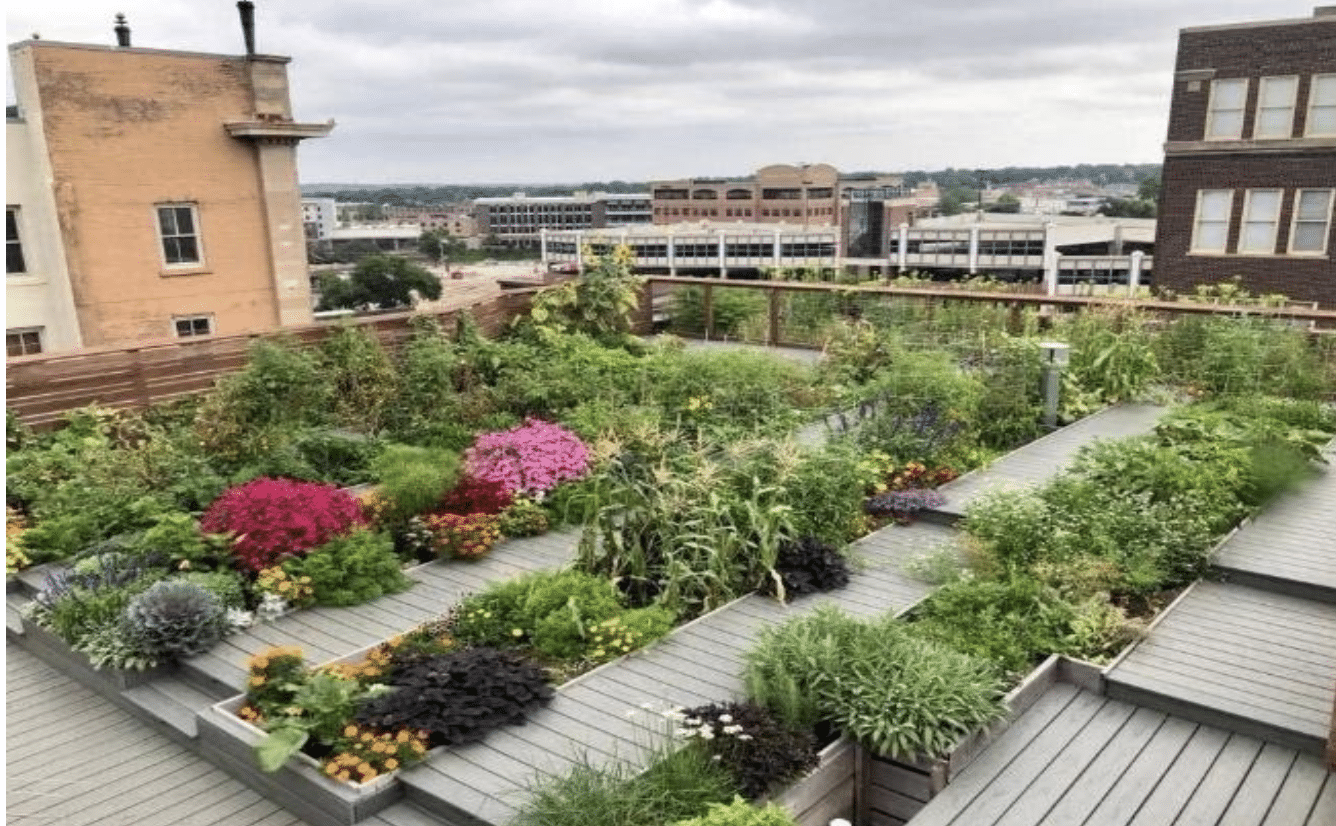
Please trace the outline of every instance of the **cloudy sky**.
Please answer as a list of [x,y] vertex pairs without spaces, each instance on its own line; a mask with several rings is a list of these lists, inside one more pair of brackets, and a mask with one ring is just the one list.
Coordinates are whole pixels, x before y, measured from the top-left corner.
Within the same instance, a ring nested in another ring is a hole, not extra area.
[[[292,98],[299,119],[339,123],[331,137],[303,143],[300,160],[302,182],[568,182],[746,174],[772,162],[827,162],[847,171],[1159,162],[1179,27],[1309,16],[1317,0],[782,0],[257,0],[257,46],[261,52],[291,55]],[[112,16],[126,13],[136,46],[228,53],[244,51],[234,3],[229,0],[44,0],[6,4],[9,43],[37,34],[48,40],[113,43]]]

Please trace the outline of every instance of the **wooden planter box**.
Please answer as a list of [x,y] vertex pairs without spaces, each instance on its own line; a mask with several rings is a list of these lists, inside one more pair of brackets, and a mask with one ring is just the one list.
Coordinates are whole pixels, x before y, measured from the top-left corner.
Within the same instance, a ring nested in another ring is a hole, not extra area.
[[164,664],[143,671],[95,668],[87,656],[70,648],[64,640],[25,616],[22,620],[23,631],[20,639],[22,646],[82,684],[120,704],[120,693],[128,689],[144,685],[175,671],[175,665]]
[[[210,706],[199,718],[200,752],[259,793],[278,802],[316,826],[348,826],[375,814],[403,797],[404,791],[397,778],[397,771],[379,776],[365,784],[344,783],[325,776],[315,760],[299,752],[275,773],[261,771],[253,749],[267,736],[264,731],[238,717],[236,712],[246,703],[246,695],[242,693]],[[356,663],[362,660],[381,643],[375,643],[329,663]]]
[[858,759],[862,794],[858,802],[856,823],[874,826],[898,826],[908,821],[986,748],[990,742],[1003,732],[1056,682],[1062,680],[1086,687],[1097,686],[1102,677],[1097,667],[1052,654],[1003,699],[1007,712],[1002,719],[961,739],[949,753],[941,757],[906,760],[868,753],[860,749]]
[[245,701],[245,695],[239,695],[209,707],[198,719],[200,753],[264,796],[280,803],[290,811],[316,826],[348,826],[375,814],[403,797],[403,789],[394,774],[382,775],[365,784],[351,784],[332,780],[321,773],[315,760],[300,752],[276,773],[261,771],[253,750],[266,736],[264,732],[235,715]]
[[834,818],[853,819],[855,810],[855,796],[857,784],[857,745],[846,737],[842,737],[820,751],[818,766],[804,778],[795,782],[780,793],[773,796],[771,800],[789,811],[800,826],[826,826]]

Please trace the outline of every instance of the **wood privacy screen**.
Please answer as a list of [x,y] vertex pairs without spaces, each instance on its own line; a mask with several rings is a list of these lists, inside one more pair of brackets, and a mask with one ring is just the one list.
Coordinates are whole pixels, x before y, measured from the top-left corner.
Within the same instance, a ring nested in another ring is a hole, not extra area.
[[[125,348],[94,348],[65,353],[42,354],[7,359],[6,404],[25,423],[40,430],[58,423],[66,411],[93,404],[115,408],[137,408],[208,390],[217,379],[243,367],[252,342],[265,338],[285,339],[311,348],[346,324],[372,332],[388,350],[394,351],[410,336],[413,313],[406,312],[287,328],[270,332],[163,341]],[[510,291],[490,300],[433,314],[450,334],[460,313],[471,315],[484,335],[496,335],[515,317],[528,313],[535,289]]]

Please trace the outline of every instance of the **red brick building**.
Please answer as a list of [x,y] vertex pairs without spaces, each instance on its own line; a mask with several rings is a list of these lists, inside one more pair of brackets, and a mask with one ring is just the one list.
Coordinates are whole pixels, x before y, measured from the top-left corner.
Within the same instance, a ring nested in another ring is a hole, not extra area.
[[1246,288],[1259,293],[1283,293],[1296,300],[1320,302],[1324,307],[1336,307],[1336,239],[1332,207],[1336,196],[1336,7],[1321,7],[1309,18],[1181,29],[1165,154],[1156,241],[1155,284],[1179,293],[1239,276]]

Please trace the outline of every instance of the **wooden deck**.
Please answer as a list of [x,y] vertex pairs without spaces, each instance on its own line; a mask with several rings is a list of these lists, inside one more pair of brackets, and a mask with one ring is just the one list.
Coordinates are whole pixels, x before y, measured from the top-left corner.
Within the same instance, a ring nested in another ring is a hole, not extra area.
[[909,822],[911,826],[1159,826],[1211,824],[1246,826],[1329,826],[1336,821],[1336,776],[1328,773],[1318,758],[1287,748],[1108,698],[1061,683],[1052,687],[1023,717]]
[[937,517],[949,521],[962,518],[973,501],[986,491],[997,488],[1034,486],[1052,479],[1068,465],[1083,446],[1097,440],[1125,438],[1150,433],[1166,408],[1141,404],[1123,404],[1106,409],[1058,430],[1003,456],[987,466],[968,473],[940,488],[947,502],[933,511]]
[[60,673],[17,645],[6,643],[6,822],[20,826],[115,826],[305,826],[305,822],[236,781],[187,748],[158,733],[147,724]]
[[[865,564],[844,590],[782,604],[770,597],[748,596],[680,628],[663,641],[588,674],[563,688],[547,707],[530,716],[525,725],[496,731],[480,742],[447,751],[402,774],[409,799],[455,823],[509,824],[527,799],[532,784],[546,774],[563,773],[584,758],[599,764],[622,760],[641,767],[652,745],[661,741],[668,729],[659,711],[742,698],[741,664],[757,630],[831,602],[859,616],[909,608],[931,589],[901,573],[902,562],[949,539],[950,528],[924,523],[904,527],[892,526],[863,539],[854,547]],[[399,826],[392,812],[381,817]]]
[[1322,754],[1330,728],[1333,694],[1336,689],[1336,606],[1234,584],[1200,582],[1161,618],[1150,634],[1107,673],[1109,695],[1151,706],[1209,724],[1219,725],[1315,754]]
[[249,657],[272,646],[291,645],[302,647],[308,661],[317,663],[339,658],[413,628],[440,615],[467,594],[482,590],[491,582],[532,571],[559,568],[572,561],[580,532],[570,530],[531,538],[510,540],[501,544],[489,555],[475,562],[433,562],[409,571],[416,583],[406,591],[353,607],[306,609],[230,636],[209,652],[183,662],[183,669],[193,681],[212,688],[221,698],[242,692]]
[[[1234,581],[1336,604],[1336,468],[1327,466],[1312,480],[1297,490],[1283,495],[1228,541],[1217,554],[1213,564]],[[1336,461],[1336,450],[1329,450],[1330,461]]]

